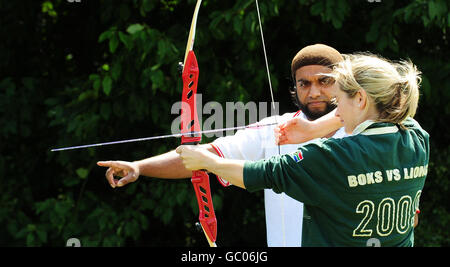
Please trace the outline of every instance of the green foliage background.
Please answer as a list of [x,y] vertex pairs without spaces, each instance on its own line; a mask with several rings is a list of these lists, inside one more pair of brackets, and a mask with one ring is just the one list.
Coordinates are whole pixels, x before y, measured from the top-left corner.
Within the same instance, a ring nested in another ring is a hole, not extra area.
[[[112,159],[137,160],[174,149],[179,143],[177,139],[55,153],[50,152],[49,148],[165,134],[169,133],[171,122],[179,115],[170,113],[173,104],[181,99],[181,80],[176,64],[182,60],[195,4],[195,0],[135,0],[117,1],[107,0],[74,2],[63,0],[0,1],[0,150],[0,246],[65,246],[67,238],[78,237],[84,246],[207,246],[203,235],[195,230],[197,210],[193,189],[188,180],[160,180],[141,177],[137,182],[124,188],[112,190],[104,177],[104,169],[95,166],[96,161]],[[450,108],[450,65],[449,50],[450,5],[447,0],[372,1],[301,0],[261,0],[260,4],[275,95],[283,112],[296,110],[288,95],[291,59],[300,48],[313,43],[323,43],[333,46],[343,53],[370,51],[392,59],[411,58],[423,73],[420,106],[416,118],[431,135],[431,155],[430,170],[421,200],[420,224],[415,233],[417,246],[446,246],[450,244],[449,225]],[[203,102],[270,101],[254,0],[223,1],[219,0],[204,0],[199,14],[195,47],[200,69],[199,92],[203,93]],[[222,246],[265,246],[265,229],[262,193],[251,194],[236,188],[222,188],[212,177],[211,182],[218,222],[218,244]]]

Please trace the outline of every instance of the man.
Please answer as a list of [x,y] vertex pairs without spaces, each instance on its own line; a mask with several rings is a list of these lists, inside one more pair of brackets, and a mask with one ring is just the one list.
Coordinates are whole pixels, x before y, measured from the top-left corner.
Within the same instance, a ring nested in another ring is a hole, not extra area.
[[[322,44],[315,44],[304,48],[299,51],[292,61],[291,66],[292,75],[295,85],[291,92],[294,101],[301,110],[294,113],[286,113],[281,116],[265,118],[260,123],[276,122],[280,123],[285,122],[295,117],[312,121],[322,117],[327,114],[335,108],[332,102],[332,91],[335,86],[334,81],[321,73],[331,73],[333,65],[343,60],[339,52],[333,48]],[[298,145],[288,145],[276,146],[273,132],[274,126],[255,129],[247,129],[238,131],[235,135],[219,138],[210,144],[202,145],[210,151],[224,158],[254,160],[268,158],[275,155],[291,153],[297,149]],[[267,240],[268,246],[301,246],[303,214],[303,204],[283,194],[277,194],[270,189],[264,191],[265,201]],[[107,179],[112,187],[121,186],[137,180],[140,175],[161,178],[185,178],[190,177],[192,173],[184,167],[178,154],[174,150],[164,154],[139,161],[133,162],[116,161],[98,162],[99,166],[109,167],[106,173]],[[341,127],[340,121],[333,116],[323,117],[325,124],[304,124],[315,130],[314,134],[305,133],[307,139],[314,137],[332,136],[336,138],[345,136],[345,132],[341,129],[332,133],[327,132],[332,128],[336,130]],[[218,177],[221,184],[225,186],[230,185],[227,181]],[[114,179],[114,176],[124,177],[119,180]]]

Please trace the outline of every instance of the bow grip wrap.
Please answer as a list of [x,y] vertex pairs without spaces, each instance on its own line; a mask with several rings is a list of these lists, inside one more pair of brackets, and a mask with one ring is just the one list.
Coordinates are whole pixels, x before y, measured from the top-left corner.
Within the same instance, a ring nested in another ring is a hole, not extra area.
[[[182,75],[183,85],[181,117],[181,133],[185,134],[188,133],[201,131],[197,113],[196,100],[196,96],[199,72],[197,60],[194,51],[190,50],[184,63]],[[212,200],[208,174],[204,171],[199,170],[197,171],[193,171],[191,181],[194,187],[195,192],[199,208],[199,221],[210,245],[214,247],[217,235],[217,223]],[[200,143],[201,139],[201,134],[193,134],[191,135],[183,135],[181,138],[181,144],[190,145],[196,145]]]

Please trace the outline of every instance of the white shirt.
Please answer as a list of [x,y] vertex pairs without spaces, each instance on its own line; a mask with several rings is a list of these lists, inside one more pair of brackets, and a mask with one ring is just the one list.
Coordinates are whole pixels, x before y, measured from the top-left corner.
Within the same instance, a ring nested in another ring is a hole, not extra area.
[[[303,203],[297,201],[283,193],[279,194],[275,193],[272,189],[264,189],[267,240],[268,247],[297,247],[301,246],[302,234],[303,210]],[[275,138],[273,130],[276,125],[266,126],[267,127],[249,128],[237,131],[235,135],[216,139],[212,144],[216,151],[221,157],[233,159],[239,159],[255,161],[269,158],[273,156],[279,155],[279,148],[281,155],[296,151],[301,144],[291,144],[279,146],[275,145]],[[263,119],[258,124],[262,125],[274,122],[282,123],[295,117],[299,116],[306,118],[302,112],[299,111],[295,113],[286,113],[281,116],[274,116]],[[333,138],[340,138],[347,135],[342,127],[333,136]],[[220,183],[224,186],[230,186],[229,182],[219,177],[218,178]]]

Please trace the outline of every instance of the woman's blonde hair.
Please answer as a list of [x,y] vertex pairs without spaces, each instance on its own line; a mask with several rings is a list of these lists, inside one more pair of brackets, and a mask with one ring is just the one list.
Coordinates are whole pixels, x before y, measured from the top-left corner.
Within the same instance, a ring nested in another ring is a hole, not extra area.
[[[404,61],[393,62],[376,55],[368,53],[360,53],[358,54],[344,55],[344,60],[337,65],[332,74],[341,89],[351,97],[355,96],[359,90],[364,90],[370,99],[369,102],[374,104],[379,113],[379,117],[377,121],[390,122],[399,124],[408,117],[414,117],[418,105],[419,95],[419,86],[421,81],[420,72],[414,64],[410,60]],[[368,109],[368,104],[365,108]]]

